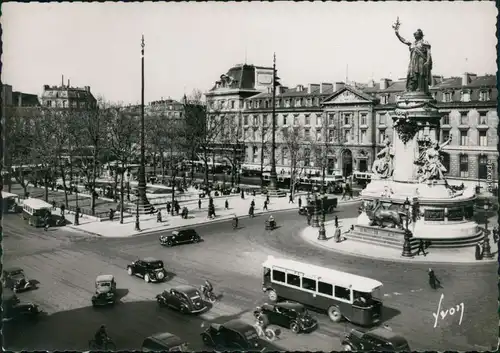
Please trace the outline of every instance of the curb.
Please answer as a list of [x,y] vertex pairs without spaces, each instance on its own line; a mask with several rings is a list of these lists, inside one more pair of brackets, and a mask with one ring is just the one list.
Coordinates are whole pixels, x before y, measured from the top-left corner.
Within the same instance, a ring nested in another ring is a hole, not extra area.
[[322,244],[309,239],[304,236],[304,232],[305,232],[307,228],[301,231],[300,235],[302,239],[306,242],[311,244],[317,247],[323,248],[327,250],[335,253],[339,253],[350,256],[355,257],[360,257],[368,259],[377,260],[385,262],[396,262],[408,264],[408,263],[415,264],[454,265],[464,265],[471,266],[472,264],[477,265],[483,265],[490,264],[496,261],[496,259],[478,261],[478,260],[464,262],[436,261],[415,261],[411,258],[392,258],[371,256],[367,255],[339,249],[332,248]]
[[[103,238],[118,239],[129,238],[144,235],[148,235],[161,232],[168,231],[190,227],[196,227],[205,225],[210,224],[218,223],[227,221],[232,219],[233,215],[228,216],[223,216],[220,218],[213,220],[207,220],[199,223],[182,225],[170,227],[159,229],[142,231],[135,234],[124,236],[109,237],[96,233],[81,229],[71,225],[66,226],[72,229],[93,236],[97,236]],[[289,212],[298,209],[297,207],[292,207],[278,210],[272,210],[257,212],[256,211],[255,216],[272,212],[276,213]],[[347,204],[359,202],[361,200],[355,199],[357,200],[350,200],[340,203],[339,206]],[[249,214],[245,214],[237,217],[240,219],[245,219],[249,218]]]

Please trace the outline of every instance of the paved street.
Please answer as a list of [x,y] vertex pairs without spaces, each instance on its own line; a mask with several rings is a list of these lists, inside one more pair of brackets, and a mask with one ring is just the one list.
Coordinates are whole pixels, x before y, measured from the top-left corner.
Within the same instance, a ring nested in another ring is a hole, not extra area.
[[[304,219],[292,211],[275,214],[280,228],[272,232],[264,231],[264,217],[241,220],[240,229],[234,234],[229,222],[211,224],[197,228],[204,241],[198,244],[190,244],[169,248],[161,247],[158,242],[158,234],[127,238],[97,238],[57,229],[46,231],[25,226],[18,215],[7,215],[5,219],[4,260],[6,265],[18,265],[24,268],[28,276],[41,282],[38,290],[19,294],[20,300],[31,300],[41,305],[50,315],[37,324],[23,327],[7,338],[6,348],[13,350],[86,350],[88,341],[100,324],[105,323],[118,349],[139,349],[143,339],[150,334],[163,331],[172,332],[189,341],[193,350],[205,350],[198,335],[210,321],[220,322],[239,316],[245,320],[251,320],[252,309],[266,299],[261,290],[261,264],[268,254],[298,259],[374,278],[383,282],[384,318],[394,331],[402,333],[409,341],[413,350],[478,350],[488,348],[495,344],[497,335],[496,264],[476,266],[462,265],[433,265],[434,269],[444,288],[434,292],[427,285],[426,264],[408,264],[390,263],[333,253],[325,249],[313,247],[300,237],[300,232],[306,225]],[[199,285],[208,278],[222,298],[210,311],[197,317],[184,316],[172,311],[157,308],[153,297],[166,288],[185,283]],[[343,323],[334,325],[322,314],[316,314],[320,323],[319,329],[311,334],[295,336],[286,330],[271,349],[325,351],[340,350],[339,337],[353,325]],[[164,260],[166,269],[171,273],[165,284],[147,284],[139,278],[128,276],[125,270],[127,264],[138,257],[152,256]],[[113,308],[93,309],[90,304],[96,274],[110,273],[116,276],[121,303]],[[463,302],[465,311],[461,325],[456,314],[439,320],[436,329],[432,313],[436,311],[441,293],[445,295],[441,306],[444,310]],[[357,212],[357,204],[339,206],[337,213],[339,218],[352,218]]]

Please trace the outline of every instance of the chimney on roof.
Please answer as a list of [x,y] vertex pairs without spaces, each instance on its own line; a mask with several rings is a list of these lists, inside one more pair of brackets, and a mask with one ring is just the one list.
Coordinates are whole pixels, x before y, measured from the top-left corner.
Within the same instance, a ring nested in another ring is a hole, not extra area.
[[392,82],[392,80],[385,78],[384,78],[380,80],[380,89],[383,90],[387,89]]
[[320,86],[319,84],[309,84],[308,87],[307,93],[310,94],[311,94],[316,91],[319,90]]
[[304,86],[300,84],[296,86],[296,91],[299,92],[303,92],[304,90]]
[[62,78],[61,85],[64,89],[64,75],[62,75]]
[[70,85],[70,79],[68,79],[68,83],[67,86],[69,89]]
[[44,85],[44,90],[46,90],[50,89],[50,86],[48,85]]
[[90,86],[85,86],[84,88],[86,89],[84,90],[90,93]]
[[374,80],[372,78],[367,84],[367,88],[374,88],[375,84]]
[[345,87],[345,83],[340,81],[341,82],[335,82],[334,89],[333,89],[335,92],[344,88]]
[[468,74],[467,72],[462,75],[462,86],[467,86],[473,80],[477,78],[477,74],[469,73]]
[[325,94],[326,92],[326,91],[334,89],[333,88],[333,84],[331,83],[321,83],[320,86],[320,94]]
[[18,102],[17,102],[19,107],[23,106],[22,105],[22,97],[23,93],[21,92],[19,92],[18,97]]

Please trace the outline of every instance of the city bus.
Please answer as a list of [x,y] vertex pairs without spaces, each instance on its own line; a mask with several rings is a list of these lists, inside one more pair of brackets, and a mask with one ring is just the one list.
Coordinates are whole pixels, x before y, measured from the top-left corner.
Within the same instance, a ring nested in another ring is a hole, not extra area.
[[28,224],[32,226],[39,227],[43,227],[45,224],[45,220],[48,215],[50,220],[52,205],[42,200],[34,198],[29,198],[24,200],[23,201],[23,219],[28,220]]
[[326,312],[333,322],[339,322],[344,318],[350,322],[363,326],[370,326],[381,321],[382,302],[380,295],[381,282],[373,279],[287,259],[282,259],[269,256],[263,264],[263,290],[267,295],[270,301],[275,302],[282,300],[289,300],[301,303],[311,308]]
[[353,182],[354,182],[363,187],[365,187],[371,180],[373,176],[373,174],[368,172],[359,172],[357,171],[353,173]]

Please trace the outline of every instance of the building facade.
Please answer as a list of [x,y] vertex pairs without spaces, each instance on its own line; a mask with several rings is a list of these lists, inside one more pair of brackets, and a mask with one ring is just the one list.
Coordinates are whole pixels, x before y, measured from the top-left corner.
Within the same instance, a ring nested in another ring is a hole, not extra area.
[[[386,139],[392,140],[393,128],[390,114],[395,108],[395,102],[405,89],[405,80],[382,79],[378,82],[321,84],[298,85],[294,88],[276,87],[276,162],[278,174],[290,172],[292,161],[297,159],[303,173],[318,173],[324,164],[328,172],[348,176],[355,171],[370,171],[376,155]],[[440,143],[452,137],[452,142],[444,148],[443,161],[449,179],[478,184],[489,182],[498,183],[497,166],[497,128],[498,124],[496,76],[492,75],[480,76],[466,72],[463,76],[446,78],[434,75],[430,90],[442,115],[440,124],[441,130]],[[272,113],[272,94],[269,87],[245,97],[234,91],[234,95],[210,95],[210,97],[238,101],[238,108],[217,111],[213,108],[213,114],[224,115],[233,114],[237,122],[238,130],[244,145],[243,166],[249,169],[270,170],[270,156]]]
[[69,79],[66,86],[63,80],[60,86],[43,85],[43,92],[41,98],[41,106],[49,108],[58,108],[82,110],[90,110],[97,109],[97,101],[91,92],[90,86],[80,87],[71,87]]

